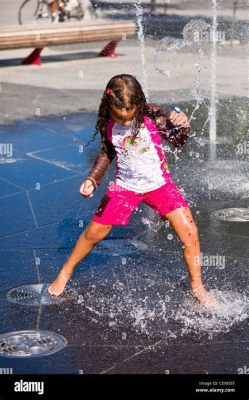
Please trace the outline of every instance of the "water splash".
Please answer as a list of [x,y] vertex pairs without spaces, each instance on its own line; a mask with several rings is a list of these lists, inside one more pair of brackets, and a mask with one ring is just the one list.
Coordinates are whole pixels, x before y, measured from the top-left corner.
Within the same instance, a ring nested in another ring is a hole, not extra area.
[[[224,201],[225,195],[231,202],[231,199],[237,199],[241,200],[249,198],[248,191],[248,182],[249,174],[247,161],[231,160],[218,160],[212,161],[205,161],[199,170],[196,167],[196,161],[188,161],[188,171],[191,178],[191,184],[187,182],[186,185],[186,190],[189,192],[193,186],[199,193],[210,190],[209,195],[210,196]],[[233,172],[236,171],[236,176]],[[239,183],[239,191],[238,188],[238,181]]]
[[[200,46],[198,42],[190,42],[182,39],[178,39],[171,37],[166,36],[159,41],[155,49],[153,63],[154,63],[154,67],[158,74],[171,78],[177,74],[180,76],[184,65],[183,62],[179,61],[176,56],[178,56],[182,53],[189,53],[193,54],[198,57],[198,53]],[[167,69],[163,69],[158,65],[161,64],[166,65]]]
[[143,224],[148,226],[148,228],[155,232],[157,232],[165,225],[164,221],[160,220],[160,221],[155,222],[152,220],[148,218],[143,217],[142,216],[141,221]]
[[175,317],[176,321],[180,322],[182,326],[181,335],[193,333],[199,336],[204,334],[208,336],[209,340],[213,338],[215,334],[229,332],[232,326],[241,322],[248,318],[249,308],[249,299],[245,294],[237,293],[239,292],[213,290],[209,292],[216,298],[216,305],[209,311],[204,310],[200,305],[190,298],[186,298],[182,306],[176,314]]
[[142,85],[143,89],[146,99],[147,103],[149,100],[148,79],[147,77],[146,66],[145,47],[145,43],[143,25],[143,19],[142,0],[137,0],[136,4],[135,2],[134,4],[135,8],[135,12],[138,26],[138,34],[140,49],[141,60],[142,74]]
[[[200,63],[195,65],[198,71],[197,78],[194,85],[195,91],[194,96],[196,100],[196,105],[190,117],[190,121],[192,120],[195,113],[203,103],[208,111],[208,115],[201,130],[200,135],[203,135],[205,128],[209,122],[210,157],[213,161],[216,157],[216,134],[217,128],[216,124],[217,114],[217,105],[218,101],[217,94],[217,53],[216,42],[217,20],[217,5],[213,3],[213,22],[212,26],[203,20],[192,20],[184,27],[183,32],[184,39],[189,41],[200,42],[200,47],[199,51],[200,59]],[[211,58],[211,75],[210,79],[211,83],[210,85],[211,89],[210,94],[210,104],[208,105],[200,89],[200,78],[204,55],[204,49],[207,49],[210,45],[209,41],[211,36],[212,40]]]
[[176,339],[191,335],[191,338],[205,338],[212,339],[217,335],[229,332],[233,326],[245,321],[249,316],[249,299],[245,294],[234,291],[221,291],[215,290],[211,291],[217,301],[215,306],[210,310],[206,309],[198,304],[191,295],[185,295],[186,291],[179,290],[179,284],[187,279],[185,274],[179,279],[177,284],[173,283],[166,279],[164,283],[165,292],[158,291],[157,283],[157,278],[151,274],[146,273],[144,277],[139,276],[140,284],[132,287],[128,294],[125,288],[125,284],[119,281],[106,288],[102,287],[97,290],[95,286],[91,286],[88,290],[84,289],[84,295],[80,295],[77,302],[82,308],[82,312],[88,311],[92,316],[91,320],[94,320],[103,327],[107,325],[112,328],[120,330],[128,329],[150,337],[155,337]]
[[216,147],[217,125],[217,104],[218,100],[217,95],[217,45],[216,41],[217,27],[217,0],[212,0],[213,21],[212,22],[212,39],[211,62],[211,82],[210,105],[209,113],[210,123],[209,129],[210,145],[210,156],[211,160],[216,160]]
[[[183,40],[170,37],[165,37],[159,42],[154,54],[154,67],[157,73],[165,79],[173,81],[182,75],[184,63],[181,59],[185,53],[197,58],[193,64],[195,71],[195,79],[191,84],[187,82],[187,90],[179,90],[179,93],[193,97],[196,102],[193,110],[189,118],[190,122],[194,119],[197,111],[202,103],[206,108],[208,114],[199,135],[203,135],[205,128],[209,122],[209,132],[210,154],[211,161],[216,159],[217,125],[217,106],[218,102],[217,87],[217,0],[211,0],[213,13],[212,22],[212,26],[203,20],[192,20],[183,28]],[[203,67],[204,50],[210,50],[210,60],[211,64],[210,69],[210,100],[208,105],[201,88],[201,75]],[[175,102],[174,94],[168,101]]]
[[[191,57],[191,62],[193,65],[194,81],[191,74],[190,78],[191,82],[187,85],[187,89],[182,90],[178,90],[179,93],[183,92],[184,96],[188,95],[190,97],[195,99],[196,101],[194,108],[189,118],[190,124],[193,118],[195,120],[195,115],[201,104],[205,102],[204,97],[200,89],[200,79],[203,61],[203,52],[199,43],[187,40],[177,39],[170,37],[165,37],[160,40],[155,50],[154,57],[154,67],[157,73],[164,79],[175,81],[180,81],[184,72],[184,64],[185,60],[182,54],[186,54]],[[181,149],[168,147],[164,145],[163,147],[166,151],[166,154],[172,155],[176,164],[176,171],[177,169],[177,162],[180,158]],[[166,102],[171,102],[173,103],[177,102],[174,92],[171,96],[168,92]],[[196,132],[192,132],[190,137],[195,136]],[[189,32],[190,25],[189,24],[188,30]]]
[[[191,62],[193,62],[194,79],[188,84],[187,94],[196,100],[196,104],[192,113],[189,119],[191,121],[195,113],[204,101],[204,98],[200,89],[200,79],[203,61],[203,52],[199,42],[195,41],[191,41],[186,38],[191,37],[189,32],[195,28],[196,24],[188,24],[185,26],[189,34],[185,34],[185,39],[177,39],[170,37],[165,37],[159,41],[154,54],[154,67],[157,74],[168,80],[176,81],[180,79],[183,73],[184,61],[183,63],[182,56],[184,53],[191,54]],[[172,97],[168,96],[167,101],[176,102],[174,95]]]

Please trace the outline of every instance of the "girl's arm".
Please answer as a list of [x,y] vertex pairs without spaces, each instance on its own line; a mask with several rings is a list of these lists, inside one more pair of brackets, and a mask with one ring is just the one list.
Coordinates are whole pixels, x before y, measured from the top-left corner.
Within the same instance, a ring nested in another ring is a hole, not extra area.
[[167,115],[165,111],[160,108],[157,104],[153,103],[149,103],[147,104],[149,112],[148,115],[151,116],[155,123],[158,130],[170,143],[174,145],[174,147],[179,147],[183,146],[186,142],[188,138],[190,133],[190,128],[191,130],[189,123],[188,125],[178,126],[173,124],[170,119]]
[[95,189],[99,186],[103,178],[105,172],[115,157],[115,150],[113,144],[110,142],[104,137],[102,137],[100,151],[91,169],[89,175],[84,179],[90,179],[92,182]]

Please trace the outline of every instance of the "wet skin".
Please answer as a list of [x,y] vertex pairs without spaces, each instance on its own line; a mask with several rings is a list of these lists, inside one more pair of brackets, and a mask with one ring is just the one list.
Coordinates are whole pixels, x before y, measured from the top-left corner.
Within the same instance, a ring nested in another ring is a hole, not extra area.
[[[201,275],[201,263],[199,239],[197,227],[194,222],[192,214],[189,208],[181,207],[165,215],[162,219],[167,219],[178,236],[183,245],[183,255],[189,274],[192,294],[204,307],[209,308],[213,306],[215,301],[203,286]],[[48,291],[51,295],[58,296],[63,293],[65,287],[72,275],[76,267],[94,247],[98,243],[106,237],[112,229],[112,225],[106,225],[100,224],[92,220],[85,230],[80,236],[71,254],[53,283],[49,286]],[[111,117],[117,122],[125,126],[129,126],[135,116],[137,110],[136,106],[130,109],[120,109],[115,107],[111,107],[110,112]],[[91,180],[85,180],[80,188],[80,193],[83,197],[88,198],[92,197],[94,188]],[[183,112],[179,113],[173,111],[170,115],[170,119],[175,125],[188,124],[188,119]]]

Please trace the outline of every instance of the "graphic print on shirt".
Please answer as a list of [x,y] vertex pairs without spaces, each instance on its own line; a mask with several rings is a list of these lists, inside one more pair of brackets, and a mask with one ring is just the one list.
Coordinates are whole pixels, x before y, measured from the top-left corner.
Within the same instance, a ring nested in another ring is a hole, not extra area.
[[127,137],[126,135],[121,143],[122,148],[123,146],[123,154],[127,155],[129,154],[131,154],[129,155],[138,153],[142,154],[150,149],[149,143],[145,143],[145,142],[142,138],[138,137],[137,137],[132,141],[132,135],[127,135]]
[[154,190],[160,187],[170,179],[170,173],[166,157],[165,151],[162,144],[160,134],[154,129],[148,129],[147,125],[142,123],[139,132],[132,142],[131,126],[124,126],[118,123],[114,123],[112,129],[110,138],[115,148],[117,156],[116,160],[117,164],[117,171],[116,182],[121,186],[133,191],[141,193]]

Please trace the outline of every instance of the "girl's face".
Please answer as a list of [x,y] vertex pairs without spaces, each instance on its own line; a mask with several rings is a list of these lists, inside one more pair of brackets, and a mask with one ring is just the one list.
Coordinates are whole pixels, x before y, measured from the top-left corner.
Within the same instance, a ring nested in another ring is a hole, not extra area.
[[125,108],[121,109],[114,106],[111,106],[110,109],[110,114],[112,118],[113,119],[117,122],[125,126],[129,126],[134,118],[137,111],[137,107],[135,106],[131,107],[133,108],[127,109]]

